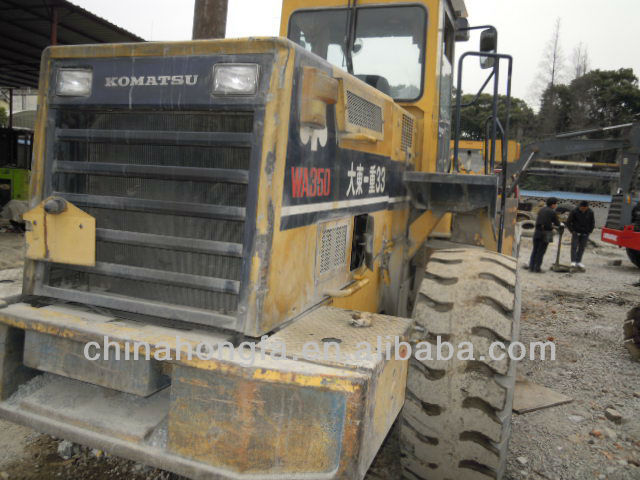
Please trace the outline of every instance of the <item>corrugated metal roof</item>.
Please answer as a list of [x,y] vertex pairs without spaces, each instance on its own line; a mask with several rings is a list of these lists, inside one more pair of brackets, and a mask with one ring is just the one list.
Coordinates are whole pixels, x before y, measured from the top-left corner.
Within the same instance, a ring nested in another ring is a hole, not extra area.
[[51,44],[51,32],[55,9],[57,19],[57,45],[133,42],[145,41],[143,39],[91,13],[84,9],[65,0],[0,0],[0,87],[37,87],[40,59],[43,49]]

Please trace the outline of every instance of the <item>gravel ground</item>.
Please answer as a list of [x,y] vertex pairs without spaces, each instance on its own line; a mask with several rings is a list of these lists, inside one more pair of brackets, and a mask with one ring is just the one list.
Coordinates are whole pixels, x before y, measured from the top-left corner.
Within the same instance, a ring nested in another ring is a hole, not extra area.
[[[584,261],[587,267],[586,273],[570,274],[553,273],[533,274],[523,269],[523,302],[521,342],[553,340],[557,347],[557,361],[523,360],[519,365],[519,373],[527,379],[574,398],[572,403],[523,415],[515,415],[508,472],[510,479],[640,479],[640,380],[640,363],[632,361],[622,343],[622,325],[628,310],[640,303],[640,270],[631,264],[624,251],[600,242],[597,231],[591,238],[597,241],[587,251]],[[613,408],[622,416],[621,424],[612,422],[605,415],[606,408]],[[526,238],[522,245],[521,261],[526,262],[531,250],[531,240]],[[544,269],[548,269],[555,258],[555,244],[545,259]],[[562,263],[569,263],[569,245],[563,245]],[[617,260],[622,260],[620,267],[612,265]]]
[[[622,323],[628,310],[639,303],[640,271],[629,262],[624,252],[598,241],[599,231],[591,237],[597,240],[586,252],[587,273],[559,274],[551,272],[536,275],[523,270],[523,306],[521,342],[553,340],[558,348],[556,361],[523,360],[518,367],[520,376],[574,398],[572,403],[514,417],[512,438],[507,480],[533,479],[550,480],[599,479],[615,480],[640,479],[640,380],[640,364],[631,360],[622,344]],[[57,452],[60,441],[25,428],[0,421],[0,479],[81,479],[124,478],[136,480],[177,479],[174,475],[76,446],[70,450],[71,458],[63,459]],[[367,476],[367,480],[398,478],[398,451],[396,437],[391,434]],[[0,268],[14,268],[19,245],[15,235],[10,240],[0,233]],[[530,253],[531,240],[525,237],[522,244],[521,262],[525,263]],[[621,417],[618,423],[607,419],[606,408],[613,408]],[[555,245],[547,255],[543,268],[548,269],[555,258]],[[568,264],[568,249],[565,244],[562,260]],[[611,265],[614,260],[623,260],[620,266]]]
[[19,268],[21,268],[23,264],[24,238],[22,234],[10,233],[0,233],[0,270]]

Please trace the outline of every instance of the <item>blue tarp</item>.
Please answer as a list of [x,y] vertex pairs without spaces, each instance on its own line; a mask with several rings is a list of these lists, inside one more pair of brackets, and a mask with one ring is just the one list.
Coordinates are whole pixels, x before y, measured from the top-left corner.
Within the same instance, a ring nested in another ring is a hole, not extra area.
[[575,192],[550,191],[520,190],[520,197],[540,197],[542,198],[555,197],[561,200],[576,200],[580,201],[583,200],[595,202],[606,202],[610,203],[612,199],[611,195],[604,195]]

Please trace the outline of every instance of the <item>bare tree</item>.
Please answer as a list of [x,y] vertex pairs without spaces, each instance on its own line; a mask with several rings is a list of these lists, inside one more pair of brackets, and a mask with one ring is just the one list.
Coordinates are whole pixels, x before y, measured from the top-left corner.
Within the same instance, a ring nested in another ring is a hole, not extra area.
[[225,38],[228,0],[195,0],[192,39],[202,39]]
[[539,64],[538,73],[532,85],[532,93],[535,100],[540,102],[543,94],[548,88],[552,88],[561,83],[565,78],[565,55],[561,43],[561,19],[557,17],[552,35],[547,43],[541,60]]
[[590,63],[588,51],[587,47],[581,42],[573,49],[572,60],[572,64],[574,79],[580,77],[584,75],[589,72],[590,67]]
[[561,19],[557,18],[552,36],[547,44],[543,58],[540,63],[541,73],[545,78],[547,86],[554,86],[562,82],[565,72],[565,56],[560,41]]

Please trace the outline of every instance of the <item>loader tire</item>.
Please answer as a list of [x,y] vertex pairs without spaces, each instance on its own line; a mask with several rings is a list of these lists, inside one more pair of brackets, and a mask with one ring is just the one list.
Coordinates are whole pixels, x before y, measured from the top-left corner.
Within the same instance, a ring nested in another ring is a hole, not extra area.
[[624,344],[634,360],[640,361],[640,306],[634,308],[629,311],[623,327],[624,339]]
[[640,268],[640,251],[627,248],[626,250],[629,258],[633,264],[639,268]]
[[[519,337],[520,289],[518,281],[517,261],[513,258],[484,250],[471,249],[439,250],[431,256],[417,296],[413,315],[415,326],[411,338],[415,354],[420,342],[428,342],[435,351],[438,336],[457,347],[461,342],[472,342],[474,358],[459,359],[455,354],[451,360],[417,359],[414,355],[410,360],[405,404],[399,422],[403,478],[413,480],[450,480],[501,479],[504,474],[510,436],[516,362],[507,357],[501,361],[489,360],[489,346],[498,340],[507,347]],[[496,349],[493,353],[500,354],[502,350]]]

